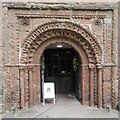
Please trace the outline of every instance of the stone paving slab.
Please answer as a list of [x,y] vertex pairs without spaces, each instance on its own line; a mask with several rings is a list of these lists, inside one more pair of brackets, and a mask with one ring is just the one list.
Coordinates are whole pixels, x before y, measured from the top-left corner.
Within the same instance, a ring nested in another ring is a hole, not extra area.
[[35,106],[29,109],[21,111],[17,111],[13,116],[13,114],[12,112],[6,113],[3,115],[3,118],[118,118],[118,111],[114,110],[110,110],[110,112],[109,112],[105,109],[100,109],[93,107],[87,106],[83,106],[79,101],[78,102],[76,98],[71,98],[67,96],[59,96],[59,98],[58,96],[56,100],[56,104],[54,107],[53,103],[46,103],[46,105],[45,106],[41,105],[39,106]]
[[[44,0],[44,2],[53,2],[58,3],[65,2],[63,3],[76,2],[117,2],[120,0],[51,0],[47,1],[49,0]],[[1,0],[1,2],[43,2],[43,0]]]

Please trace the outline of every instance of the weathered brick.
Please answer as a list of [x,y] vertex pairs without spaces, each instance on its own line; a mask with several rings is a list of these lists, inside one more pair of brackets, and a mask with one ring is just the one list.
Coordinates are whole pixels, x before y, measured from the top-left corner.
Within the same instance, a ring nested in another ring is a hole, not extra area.
[[[3,15],[3,22],[0,15],[0,21],[2,23],[3,29],[0,28],[0,65],[2,66],[0,69],[0,88],[2,87],[2,83],[4,83],[4,88],[6,99],[5,98],[6,103],[5,105],[6,110],[10,110],[10,102],[11,92],[15,92],[14,98],[16,102],[22,101],[20,102],[21,107],[27,107],[32,106],[36,104],[40,104],[40,80],[41,76],[38,75],[40,62],[40,58],[46,48],[50,45],[58,42],[68,44],[76,50],[81,59],[81,68],[80,79],[82,84],[80,88],[82,92],[82,103],[89,105],[99,105],[99,107],[105,107],[109,104],[114,108],[116,104],[117,94],[114,89],[117,89],[115,85],[118,70],[116,66],[117,65],[116,61],[119,62],[118,66],[120,66],[120,57],[118,61],[116,56],[120,56],[120,47],[119,47],[117,51],[117,45],[120,46],[120,40],[118,42],[119,37],[116,29],[118,25],[120,26],[117,22],[117,3],[101,3],[93,2],[95,3],[90,3],[86,0],[86,3],[68,4],[61,3],[57,4],[35,3],[4,3],[3,11],[0,10],[1,15]],[[3,91],[4,90],[0,89],[0,95],[3,95]],[[33,82],[34,86],[30,83],[31,80]],[[19,63],[24,65],[18,65]],[[62,37],[59,39],[60,35]],[[32,78],[28,77],[32,76]]]

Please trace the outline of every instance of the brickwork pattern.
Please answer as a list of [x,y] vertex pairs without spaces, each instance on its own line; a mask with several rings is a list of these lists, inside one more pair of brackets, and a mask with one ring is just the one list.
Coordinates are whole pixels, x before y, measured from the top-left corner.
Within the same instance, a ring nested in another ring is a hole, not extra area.
[[[16,102],[18,108],[26,108],[34,106],[36,104],[40,104],[40,84],[38,85],[40,78],[40,62],[39,60],[45,49],[51,44],[58,42],[63,42],[68,44],[72,46],[78,52],[82,59],[83,64],[81,65],[82,69],[82,83],[83,81],[82,90],[82,96],[83,98],[82,103],[88,105],[101,107],[105,107],[109,105],[115,108],[116,105],[117,93],[116,87],[117,83],[117,70],[116,66],[118,61],[117,60],[118,53],[117,48],[117,4],[90,4],[90,3],[74,5],[74,4],[67,5],[63,4],[58,5],[44,4],[18,3],[4,3],[3,6],[3,42],[4,43],[3,58],[5,78],[4,77],[5,86],[4,90],[5,98],[5,103],[6,111],[11,109],[11,105],[10,101],[11,97],[11,92],[16,91]],[[58,39],[62,37],[62,40]],[[41,12],[37,11],[41,10]]]

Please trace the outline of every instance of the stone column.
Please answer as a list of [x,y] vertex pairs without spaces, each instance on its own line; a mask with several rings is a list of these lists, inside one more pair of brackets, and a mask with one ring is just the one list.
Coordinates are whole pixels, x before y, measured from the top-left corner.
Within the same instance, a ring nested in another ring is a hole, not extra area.
[[20,104],[21,108],[24,108],[24,68],[22,67],[20,67]]
[[40,66],[38,66],[37,69],[38,76],[37,81],[37,101],[39,105],[40,103]]
[[28,99],[29,95],[28,82],[29,81],[28,76],[28,69],[26,65],[25,69],[25,73],[24,86],[24,91],[25,97],[24,95],[25,104],[25,108],[28,108],[28,104],[29,100],[28,101],[29,97]]
[[36,102],[37,92],[36,89],[37,91],[36,86],[37,74],[36,75],[37,71],[35,65],[33,68],[33,93],[34,91],[33,96],[33,103],[35,106]]
[[94,106],[94,75],[95,65],[93,64],[89,64],[90,72],[90,106]]
[[111,69],[113,70],[111,70],[112,74],[112,76],[111,80],[112,78],[111,83],[111,105],[114,110],[117,104],[117,97],[119,97],[115,94],[117,93],[116,88],[118,88],[118,85],[117,87],[118,84],[116,86],[117,80],[117,76],[116,78],[117,74],[117,70],[115,66],[114,65]]
[[32,107],[33,105],[33,93],[34,95],[33,90],[33,67],[31,66],[29,66],[28,70],[29,68],[29,107]]
[[98,70],[98,77],[97,75],[98,79],[98,108],[102,108],[102,66],[100,65],[99,64],[97,68]]
[[89,70],[88,65],[81,65],[82,67],[82,104],[84,105],[88,105],[88,100],[89,92],[88,87],[89,87],[88,83],[89,79]]

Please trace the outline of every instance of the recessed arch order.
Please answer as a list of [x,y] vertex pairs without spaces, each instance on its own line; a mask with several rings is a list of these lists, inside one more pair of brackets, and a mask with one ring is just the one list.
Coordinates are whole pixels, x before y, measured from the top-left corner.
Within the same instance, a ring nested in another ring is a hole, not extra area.
[[[88,58],[90,64],[91,63],[101,64],[101,49],[99,44],[97,40],[88,30],[84,28],[80,25],[66,21],[55,21],[53,22],[49,22],[35,28],[26,38],[22,45],[22,49],[23,49],[22,53],[22,57],[21,62],[24,63],[34,63],[33,60],[35,53],[38,48],[39,47],[44,43],[49,40],[56,37],[56,38],[61,37],[62,39],[62,37],[66,38],[70,41],[71,40],[82,48],[85,52]],[[67,41],[62,41],[65,42]],[[29,60],[28,58],[29,56]]]

